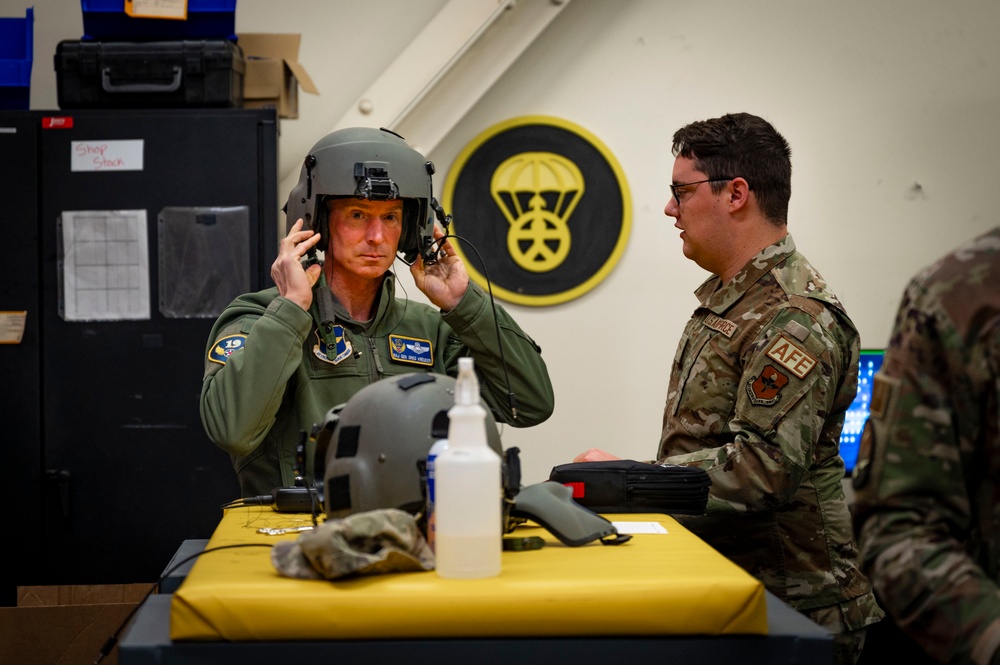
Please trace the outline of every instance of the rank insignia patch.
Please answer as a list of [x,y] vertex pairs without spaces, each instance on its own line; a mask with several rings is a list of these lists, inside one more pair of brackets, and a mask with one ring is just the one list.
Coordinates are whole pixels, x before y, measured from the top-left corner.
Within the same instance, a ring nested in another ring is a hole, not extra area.
[[316,331],[318,342],[313,348],[313,352],[316,357],[325,362],[332,364],[338,364],[353,354],[353,349],[350,342],[346,340],[343,327],[336,324],[333,328],[333,335],[335,340],[335,344],[332,357],[331,350],[325,339]]
[[773,406],[781,397],[780,391],[788,383],[789,378],[771,365],[766,365],[760,374],[751,378],[746,385],[747,392],[752,404],[759,406]]
[[390,334],[388,338],[391,358],[396,361],[400,362],[430,366],[433,364],[432,345],[430,340],[421,339]]
[[225,364],[231,354],[245,347],[245,343],[246,335],[242,334],[228,336],[218,340],[212,347],[208,355],[208,360],[221,364]]

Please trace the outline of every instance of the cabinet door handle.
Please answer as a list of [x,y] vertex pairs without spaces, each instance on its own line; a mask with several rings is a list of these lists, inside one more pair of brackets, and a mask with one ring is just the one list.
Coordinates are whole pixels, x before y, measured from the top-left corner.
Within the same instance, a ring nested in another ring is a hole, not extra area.
[[71,475],[66,469],[48,469],[46,472],[46,479],[52,484],[58,485],[59,494],[62,517],[69,520],[70,514],[70,509],[69,488]]

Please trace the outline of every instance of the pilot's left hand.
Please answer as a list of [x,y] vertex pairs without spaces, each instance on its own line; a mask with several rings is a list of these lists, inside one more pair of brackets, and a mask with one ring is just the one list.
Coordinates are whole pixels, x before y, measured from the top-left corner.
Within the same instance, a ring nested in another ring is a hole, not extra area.
[[[467,291],[469,284],[469,277],[462,260],[448,240],[440,244],[438,252],[439,258],[437,263],[427,266],[421,255],[409,268],[416,285],[429,299],[435,305],[445,312],[455,308]],[[444,232],[436,225],[434,231],[435,242],[445,236]]]

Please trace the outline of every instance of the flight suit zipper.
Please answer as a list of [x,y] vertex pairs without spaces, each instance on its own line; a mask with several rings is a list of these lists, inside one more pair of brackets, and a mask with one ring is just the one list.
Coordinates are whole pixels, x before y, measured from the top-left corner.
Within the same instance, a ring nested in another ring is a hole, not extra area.
[[374,338],[365,336],[368,342],[372,353],[373,361],[377,374],[373,379],[378,380],[383,376],[384,372],[380,359]]

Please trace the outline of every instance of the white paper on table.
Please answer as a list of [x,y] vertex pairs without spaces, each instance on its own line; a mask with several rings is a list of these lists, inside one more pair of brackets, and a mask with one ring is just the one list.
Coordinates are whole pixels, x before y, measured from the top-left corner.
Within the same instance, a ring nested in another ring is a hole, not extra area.
[[658,522],[611,522],[619,534],[667,534],[668,532],[664,526]]

